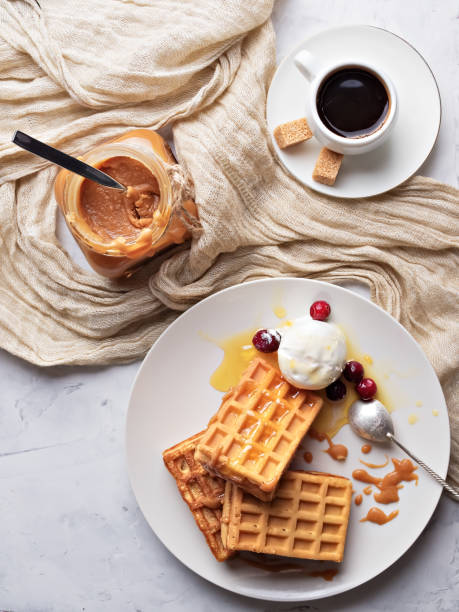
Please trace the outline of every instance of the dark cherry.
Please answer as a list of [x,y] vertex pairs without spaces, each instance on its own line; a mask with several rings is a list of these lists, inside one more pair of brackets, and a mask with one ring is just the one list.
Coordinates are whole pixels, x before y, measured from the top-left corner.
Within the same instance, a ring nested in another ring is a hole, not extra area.
[[314,320],[325,321],[329,317],[331,310],[330,305],[326,301],[320,300],[322,301],[317,301],[312,304],[310,308],[310,315]]
[[337,401],[342,400],[345,396],[347,392],[346,385],[342,381],[338,379],[326,387],[326,394],[328,399],[332,401]]
[[253,337],[252,342],[255,348],[259,351],[265,353],[269,353],[274,352],[278,350],[281,338],[280,334],[277,330],[269,329],[262,329],[257,331]]
[[377,386],[374,380],[370,378],[363,378],[356,387],[356,390],[362,400],[370,400],[374,398],[377,392]]
[[360,362],[351,360],[346,363],[343,373],[344,377],[347,381],[352,382],[358,384],[362,379],[364,374],[364,370],[363,366]]

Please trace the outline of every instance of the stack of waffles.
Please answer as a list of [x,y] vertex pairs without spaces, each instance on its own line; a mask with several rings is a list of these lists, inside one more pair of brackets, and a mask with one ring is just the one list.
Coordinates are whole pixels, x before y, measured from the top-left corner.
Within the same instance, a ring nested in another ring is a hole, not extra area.
[[295,388],[283,378],[278,369],[263,358],[256,358],[249,365],[237,385],[226,394],[219,409],[205,430],[163,452],[165,463],[217,560],[222,561],[240,550],[309,559],[342,561],[351,499],[351,483],[347,479],[326,474],[287,470],[294,453],[322,406],[322,401],[315,393]]

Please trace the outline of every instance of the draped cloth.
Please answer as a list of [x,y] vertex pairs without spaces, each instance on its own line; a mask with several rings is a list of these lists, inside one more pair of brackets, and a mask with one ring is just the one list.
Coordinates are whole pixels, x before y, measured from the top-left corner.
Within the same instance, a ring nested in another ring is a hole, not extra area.
[[[451,479],[459,481],[458,341],[457,298],[458,190],[428,178],[415,177],[385,195],[347,202],[323,196],[305,188],[283,170],[275,158],[265,119],[266,93],[275,68],[275,39],[270,19],[272,0],[157,0],[150,2],[142,0],[0,0],[0,347],[37,365],[122,363],[141,358],[169,323],[191,305],[221,288],[261,277],[296,276],[335,282],[359,281],[370,287],[371,299],[399,320],[420,343],[437,372],[447,400],[452,428]],[[113,282],[79,268],[56,238],[57,207],[52,191],[57,168],[16,148],[10,141],[14,129],[20,129],[76,156],[130,128],[157,128],[172,123],[178,160],[193,178],[202,228],[187,245],[166,256],[159,256],[128,280]]]

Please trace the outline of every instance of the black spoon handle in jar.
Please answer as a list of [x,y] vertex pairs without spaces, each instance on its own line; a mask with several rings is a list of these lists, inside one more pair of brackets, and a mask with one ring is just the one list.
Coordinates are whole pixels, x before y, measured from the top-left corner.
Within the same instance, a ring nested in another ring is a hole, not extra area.
[[115,180],[107,174],[87,164],[80,160],[44,143],[20,131],[16,131],[12,141],[20,147],[36,155],[54,163],[70,171],[95,182],[103,186],[120,190],[125,191],[126,187]]

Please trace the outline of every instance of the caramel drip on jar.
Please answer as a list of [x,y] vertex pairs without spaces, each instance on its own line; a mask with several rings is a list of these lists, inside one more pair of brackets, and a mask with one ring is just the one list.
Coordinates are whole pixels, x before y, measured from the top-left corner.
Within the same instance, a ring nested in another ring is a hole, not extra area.
[[313,428],[310,428],[308,433],[310,437],[319,441],[320,442],[326,440],[329,446],[329,448],[324,451],[333,459],[339,461],[343,461],[347,458],[348,454],[348,450],[346,446],[342,444],[334,444],[329,435],[325,433],[320,432]]
[[398,515],[399,511],[396,510],[387,515],[380,509],[376,507],[372,507],[364,518],[359,521],[364,522],[368,521],[381,525],[385,524],[392,520]]
[[372,450],[372,446],[369,444],[364,444],[361,448],[361,452],[365,454],[367,454]]
[[398,489],[402,488],[401,482],[407,482],[415,480],[417,485],[418,480],[418,476],[414,471],[418,468],[408,459],[399,460],[394,458],[392,461],[394,466],[394,470],[385,475],[383,478],[378,478],[371,475],[365,470],[361,469],[354,470],[352,474],[353,478],[361,482],[375,485],[380,490],[374,494],[375,501],[379,503],[386,504],[399,501]]
[[367,467],[374,469],[378,468],[382,468],[387,466],[389,462],[389,458],[388,455],[384,455],[386,456],[386,461],[382,464],[375,464],[366,462],[362,460],[359,460],[360,462],[361,463]]

